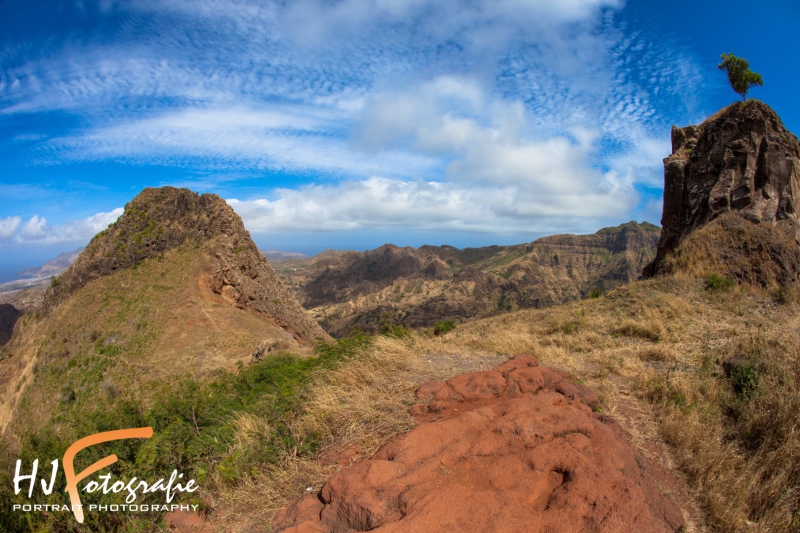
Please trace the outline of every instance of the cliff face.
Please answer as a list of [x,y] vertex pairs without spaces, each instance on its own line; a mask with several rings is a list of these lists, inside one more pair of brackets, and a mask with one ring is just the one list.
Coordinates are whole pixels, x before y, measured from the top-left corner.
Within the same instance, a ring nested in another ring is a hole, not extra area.
[[655,260],[645,268],[644,276],[651,276],[663,271],[663,261],[690,232],[723,214],[733,211],[752,222],[773,224],[793,237],[800,244],[800,228],[798,224],[797,207],[800,200],[800,144],[795,136],[785,128],[777,114],[764,103],[753,100],[734,104],[699,125],[672,129],[672,154],[664,159],[665,188],[661,235]]
[[22,313],[10,304],[0,304],[0,347],[2,347],[10,340],[16,323]]

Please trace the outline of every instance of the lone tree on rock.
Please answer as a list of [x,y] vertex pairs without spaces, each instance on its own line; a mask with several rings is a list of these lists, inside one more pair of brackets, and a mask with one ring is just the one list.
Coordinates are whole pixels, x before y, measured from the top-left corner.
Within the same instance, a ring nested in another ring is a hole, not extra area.
[[737,57],[731,53],[720,55],[723,61],[717,66],[721,70],[726,70],[729,82],[734,91],[742,96],[744,102],[747,93],[750,88],[756,86],[763,86],[763,81],[761,75],[754,72],[749,69],[749,63],[746,59]]

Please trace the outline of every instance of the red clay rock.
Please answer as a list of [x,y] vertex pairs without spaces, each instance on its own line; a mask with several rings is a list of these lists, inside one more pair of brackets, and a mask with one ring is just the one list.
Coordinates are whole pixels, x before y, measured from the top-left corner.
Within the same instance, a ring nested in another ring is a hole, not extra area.
[[535,367],[533,368],[521,368],[511,371],[508,376],[508,385],[505,394],[512,395],[519,393],[534,393],[543,388],[545,383],[543,375],[542,368]]
[[324,465],[336,465],[345,466],[349,465],[354,461],[358,454],[357,448],[353,446],[342,449],[333,451],[322,458],[320,462]]
[[423,401],[440,400],[450,400],[455,399],[455,394],[452,388],[441,382],[428,382],[419,387],[415,393],[416,398]]
[[[597,401],[589,389],[564,379],[564,373],[536,366],[534,361],[517,358],[490,371],[468,374],[449,380],[448,385],[462,398],[458,401],[433,400],[429,405],[415,408],[422,417],[417,427],[383,446],[372,458],[355,464],[334,475],[317,495],[301,499],[277,517],[274,523],[277,533],[374,531],[379,533],[516,532],[675,533],[684,523],[679,507],[659,493],[656,483],[646,474],[649,463],[630,446],[620,426],[609,417],[595,413],[584,401]],[[423,396],[431,399],[444,388],[426,383]],[[424,415],[437,411],[435,419]]]
[[538,361],[532,356],[525,354],[517,354],[504,363],[494,368],[494,371],[501,373],[504,377],[508,377],[509,373],[514,370],[519,369],[538,366]]
[[448,381],[447,383],[453,391],[467,401],[484,400],[502,395],[506,387],[506,380],[499,372],[491,371],[481,371],[458,376]]

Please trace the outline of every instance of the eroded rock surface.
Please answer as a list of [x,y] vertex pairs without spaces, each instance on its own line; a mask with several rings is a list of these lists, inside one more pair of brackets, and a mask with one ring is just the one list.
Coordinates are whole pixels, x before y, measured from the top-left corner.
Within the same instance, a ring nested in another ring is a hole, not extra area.
[[678,506],[661,494],[647,472],[649,463],[630,446],[622,429],[610,417],[592,412],[599,399],[591,390],[569,380],[562,371],[537,366],[535,358],[519,355],[490,371],[466,374],[447,381],[427,383],[419,388],[416,396],[424,402],[412,409],[421,419],[418,427],[384,445],[373,457],[342,470],[330,479],[318,494],[306,496],[275,517],[276,531],[287,533],[374,531],[383,533],[396,532],[576,532],[677,532],[684,522]]
[[672,129],[672,154],[664,159],[665,190],[661,234],[655,260],[643,270],[646,277],[659,273],[664,258],[674,250],[686,235],[722,214],[733,211],[753,222],[773,224],[790,234],[800,244],[800,228],[797,217],[797,208],[800,201],[800,145],[796,136],[786,130],[777,114],[763,102],[753,100],[734,104],[699,125]]

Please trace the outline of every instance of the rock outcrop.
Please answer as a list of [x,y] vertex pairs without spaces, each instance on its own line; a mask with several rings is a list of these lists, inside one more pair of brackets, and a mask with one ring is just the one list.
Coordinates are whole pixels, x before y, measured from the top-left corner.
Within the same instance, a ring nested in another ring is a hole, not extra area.
[[678,507],[659,492],[656,481],[650,477],[648,461],[629,445],[621,428],[608,416],[595,413],[590,406],[597,405],[597,396],[590,390],[567,379],[566,373],[538,366],[534,357],[519,355],[490,371],[466,374],[447,381],[427,383],[418,389],[417,397],[424,402],[412,409],[421,421],[416,428],[384,445],[373,457],[335,473],[318,494],[306,496],[275,517],[276,532],[308,533],[365,531],[430,533],[465,532],[517,533],[523,531],[565,532],[570,531],[675,533],[685,524]]
[[146,259],[158,258],[168,251],[186,245],[208,248],[217,260],[199,282],[235,306],[258,314],[286,330],[300,342],[311,345],[317,338],[328,339],[327,335],[285,288],[244,227],[241,219],[223,199],[213,194],[199,195],[187,189],[164,187],[145,189],[128,204],[118,220],[96,236],[70,267],[53,282],[45,295],[42,308],[45,315],[66,298],[91,281],[122,269],[135,267]]
[[16,307],[10,304],[0,304],[0,347],[4,346],[11,338],[16,322],[22,314]]
[[790,235],[800,244],[800,227],[797,210],[800,199],[800,145],[796,136],[786,130],[777,114],[768,105],[756,100],[734,103],[700,125],[672,129],[672,154],[664,159],[665,188],[661,235],[655,259],[644,270],[645,278],[660,273],[665,259],[689,233],[721,215],[733,211],[751,222],[772,224]]

